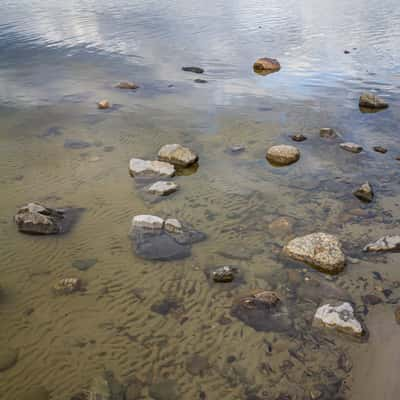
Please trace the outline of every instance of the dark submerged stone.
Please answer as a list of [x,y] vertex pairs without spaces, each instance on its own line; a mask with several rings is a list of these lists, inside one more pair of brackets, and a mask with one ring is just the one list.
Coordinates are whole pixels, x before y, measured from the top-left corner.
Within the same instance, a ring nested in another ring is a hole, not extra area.
[[199,67],[191,66],[187,67],[182,67],[182,70],[186,72],[190,72],[200,74],[204,73],[204,69]]

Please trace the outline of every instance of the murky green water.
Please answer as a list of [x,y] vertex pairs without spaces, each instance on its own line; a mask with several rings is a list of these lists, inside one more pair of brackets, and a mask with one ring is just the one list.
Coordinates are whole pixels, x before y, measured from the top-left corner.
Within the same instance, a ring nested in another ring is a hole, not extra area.
[[[18,362],[0,374],[0,399],[22,399],[26,391],[41,385],[57,400],[69,400],[103,370],[111,370],[121,383],[136,382],[137,399],[342,399],[395,400],[400,389],[396,374],[400,327],[394,323],[394,311],[400,298],[398,254],[374,256],[362,254],[363,245],[386,234],[398,234],[399,224],[399,114],[400,75],[399,66],[400,8],[396,1],[315,2],[204,2],[85,1],[65,3],[54,1],[7,1],[0,16],[0,266],[0,349],[18,349]],[[146,261],[133,255],[128,233],[132,216],[142,213],[176,217],[208,235],[208,240],[194,245],[191,258],[167,263]],[[181,190],[161,201],[149,201],[128,174],[128,161],[133,157],[154,159],[161,144],[180,143],[192,148],[201,156],[197,173],[174,178]],[[342,240],[347,255],[358,260],[337,277],[329,277],[283,257],[281,250],[291,237],[319,230],[335,234]],[[237,297],[255,288],[276,290],[283,299],[291,328],[284,332],[259,332],[230,315],[231,306]],[[69,234],[56,237],[29,236],[18,233],[12,218],[18,207],[35,200],[51,206],[85,208],[80,219]],[[318,305],[330,298],[351,298],[370,335],[362,341],[312,327],[312,319]],[[288,168],[274,168],[265,161],[266,148],[277,143],[293,144],[288,135],[302,132],[309,140],[295,145],[301,150],[301,160]],[[373,90],[390,102],[390,109],[374,114],[362,114],[358,108],[358,97],[363,90]],[[319,138],[319,129],[327,125],[340,130],[344,140],[361,144],[366,150],[358,156],[341,150],[337,142]],[[226,264],[238,266],[242,274],[237,284],[217,285],[206,276],[210,268]],[[77,276],[87,284],[87,292],[55,297],[51,289],[58,279]],[[265,77],[253,74],[252,63],[262,55],[280,59],[282,71]],[[373,184],[377,198],[366,206],[352,196],[352,191],[367,179]],[[180,71],[183,65],[203,66],[205,85],[193,82],[199,76]],[[279,217],[287,217],[294,228],[282,234],[269,226]],[[133,80],[141,86],[136,92],[119,91],[112,86],[120,80]],[[63,147],[67,140],[84,140],[91,145],[81,150]],[[110,111],[98,111],[95,103],[106,97],[116,106]],[[82,272],[72,265],[77,260],[97,259],[90,268]],[[382,305],[365,305],[364,295],[379,295]],[[243,143],[245,151],[233,155],[228,147]],[[377,144],[390,149],[385,155],[371,150]]]

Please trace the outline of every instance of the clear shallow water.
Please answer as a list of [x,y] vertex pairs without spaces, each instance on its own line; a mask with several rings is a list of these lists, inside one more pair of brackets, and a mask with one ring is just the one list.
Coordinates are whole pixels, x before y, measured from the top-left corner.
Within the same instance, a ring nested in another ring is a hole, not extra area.
[[[381,2],[315,2],[227,2],[71,2],[9,1],[3,5],[0,21],[0,213],[0,283],[2,287],[0,346],[19,349],[19,360],[13,368],[0,373],[0,396],[6,399],[20,398],[28,389],[42,384],[55,399],[68,400],[104,368],[114,371],[119,380],[126,382],[134,377],[142,383],[142,398],[149,398],[158,382],[170,382],[180,399],[197,399],[205,393],[208,399],[274,399],[285,393],[296,399],[306,399],[317,386],[331,400],[334,389],[342,398],[362,399],[369,382],[388,398],[398,389],[393,374],[397,360],[381,350],[381,337],[394,327],[391,319],[399,292],[398,254],[367,258],[359,252],[365,242],[398,230],[398,139],[400,6],[394,1]],[[127,234],[132,216],[141,213],[175,216],[208,234],[209,240],[194,246],[192,258],[171,263],[146,262],[133,255]],[[127,173],[129,157],[154,158],[161,144],[177,142],[191,146],[200,154],[200,166],[195,175],[176,177],[182,190],[161,202],[147,202]],[[342,239],[347,255],[363,259],[357,264],[351,264],[333,282],[301,265],[294,265],[281,255],[281,249],[290,237],[319,229],[334,233]],[[275,289],[286,299],[295,329],[291,334],[257,332],[229,315],[233,299],[253,288]],[[313,312],[326,295],[325,283],[347,291],[371,328],[371,340],[361,343],[310,328]],[[71,234],[50,239],[19,235],[11,219],[17,207],[35,199],[59,207],[71,205],[87,209]],[[290,133],[304,133],[310,139],[298,145],[302,153],[301,161],[288,168],[274,168],[265,163],[265,152],[269,145],[289,142]],[[228,288],[210,284],[205,273],[210,267],[227,263],[240,266],[245,282]],[[319,127],[332,126],[340,130],[344,138],[362,144],[367,151],[356,157],[319,138]],[[361,90],[374,90],[390,102],[390,109],[376,114],[361,114],[356,103]],[[83,295],[52,297],[51,287],[58,279],[75,275],[86,281],[88,289]],[[254,75],[252,62],[260,56],[278,57],[282,65],[281,72],[264,77]],[[376,202],[364,207],[350,193],[367,178],[378,192]],[[294,225],[293,232],[281,238],[267,228],[279,216],[289,217]],[[113,89],[114,82],[127,79],[139,83],[141,88],[132,94]],[[199,76],[181,71],[183,65],[203,66],[207,85],[192,82]],[[377,293],[386,303],[366,310],[361,296]],[[96,258],[98,263],[84,273],[72,267],[74,260]],[[364,379],[364,365],[373,362],[388,373]],[[166,299],[179,305],[165,316],[151,310]],[[65,149],[64,140],[86,140],[92,147],[80,150]],[[105,97],[118,106],[111,112],[99,112],[94,103]],[[338,359],[343,352],[352,359],[353,369],[348,373],[338,368]],[[227,150],[230,144],[246,144],[246,151],[234,157]],[[386,156],[371,151],[373,145],[388,146]],[[384,281],[375,280],[372,271],[380,271]],[[393,293],[387,299],[380,290],[391,289]],[[194,355],[207,359],[206,363],[192,360]],[[399,340],[393,333],[390,344]]]

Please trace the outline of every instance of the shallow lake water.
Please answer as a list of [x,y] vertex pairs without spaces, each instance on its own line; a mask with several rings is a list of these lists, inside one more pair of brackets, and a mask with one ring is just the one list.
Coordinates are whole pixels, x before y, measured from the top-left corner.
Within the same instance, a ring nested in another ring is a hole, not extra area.
[[[9,0],[2,5],[0,20],[0,350],[17,349],[19,358],[13,367],[0,372],[0,399],[22,399],[33,388],[44,387],[54,400],[67,400],[88,387],[92,378],[107,369],[122,385],[136,387],[127,400],[138,399],[247,399],[395,400],[400,390],[397,374],[400,325],[395,324],[394,312],[400,299],[399,253],[372,255],[361,252],[365,244],[387,234],[399,234],[400,112],[400,6],[396,0],[349,1],[202,1],[69,1]],[[151,214],[180,219],[207,235],[207,240],[193,245],[191,257],[173,262],[145,261],[134,254],[128,234],[133,215]],[[129,158],[155,159],[160,146],[167,143],[180,143],[193,149],[200,155],[198,169],[174,178],[181,190],[159,201],[151,200],[128,174]],[[285,257],[281,249],[292,237],[321,230],[338,235],[351,261],[338,276],[328,276]],[[68,234],[50,237],[28,236],[17,231],[13,218],[18,208],[34,200],[52,207],[82,207],[81,217]],[[274,290],[283,298],[288,329],[255,330],[230,313],[236,298],[254,289]],[[350,299],[369,333],[361,340],[311,326],[318,305],[333,297]],[[298,163],[282,168],[273,167],[264,159],[269,145],[294,143],[302,152]],[[362,113],[357,100],[364,90],[375,92],[390,103],[389,109],[375,113]],[[238,266],[241,277],[233,284],[215,284],[209,278],[209,270],[222,265]],[[87,291],[56,297],[51,289],[58,280],[70,277],[82,278]],[[263,77],[254,73],[252,63],[263,55],[279,59],[281,71]],[[351,192],[368,179],[377,193],[372,204],[363,204]],[[365,148],[359,155],[346,152],[338,146],[342,140],[356,142]],[[342,134],[339,140],[320,139],[320,127],[333,127]],[[287,217],[293,228],[283,233],[270,226],[279,217]],[[122,79],[139,83],[137,91],[120,91],[113,86]],[[182,65],[204,67],[202,76],[180,70]],[[110,110],[98,110],[95,103],[105,97],[114,105]],[[379,305],[366,304],[365,295],[376,294],[382,301]],[[289,137],[299,132],[309,139],[296,144]],[[85,141],[84,149],[64,145],[72,141]],[[231,153],[230,146],[245,145],[244,152]],[[385,155],[372,151],[377,145],[389,148]]]

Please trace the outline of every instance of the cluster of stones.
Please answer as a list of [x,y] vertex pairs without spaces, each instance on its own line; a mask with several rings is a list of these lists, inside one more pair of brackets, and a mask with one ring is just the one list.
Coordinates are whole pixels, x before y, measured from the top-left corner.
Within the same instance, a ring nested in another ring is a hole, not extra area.
[[[121,81],[115,85],[115,89],[116,88],[124,90],[135,90],[139,88],[140,86],[133,82],[127,81]],[[107,99],[102,99],[104,100],[100,100],[97,104],[98,109],[103,110],[109,109],[112,105],[111,104]]]
[[[131,176],[137,178],[152,178],[152,179],[161,177],[166,178],[172,178],[176,172],[176,168],[185,168],[195,164],[198,160],[198,155],[190,149],[179,144],[169,144],[162,146],[158,153],[158,160],[145,160],[137,158],[131,158],[129,165],[129,171]],[[163,196],[170,194],[178,190],[179,186],[175,183],[171,181],[157,181],[149,186],[147,189],[148,193]]]

